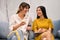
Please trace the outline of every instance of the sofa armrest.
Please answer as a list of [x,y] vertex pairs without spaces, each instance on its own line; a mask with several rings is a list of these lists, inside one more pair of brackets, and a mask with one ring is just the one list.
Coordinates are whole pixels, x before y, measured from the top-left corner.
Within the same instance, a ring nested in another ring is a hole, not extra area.
[[60,30],[58,30],[57,33],[57,37],[60,38]]
[[29,31],[28,39],[30,40],[34,40],[34,32],[33,31]]

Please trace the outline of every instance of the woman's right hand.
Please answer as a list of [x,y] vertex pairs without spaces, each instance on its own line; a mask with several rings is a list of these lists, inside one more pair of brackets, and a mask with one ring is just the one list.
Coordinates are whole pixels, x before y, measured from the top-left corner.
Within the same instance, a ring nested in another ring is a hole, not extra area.
[[21,23],[14,26],[13,29],[14,30],[15,30],[21,26],[25,25],[26,23],[25,22],[21,22]]
[[45,30],[47,29],[42,28],[41,27],[38,31],[38,32],[42,33],[48,30]]
[[41,33],[42,30],[40,29],[42,28],[38,29],[38,33]]
[[21,26],[25,25],[26,23],[25,22],[21,22],[20,25]]

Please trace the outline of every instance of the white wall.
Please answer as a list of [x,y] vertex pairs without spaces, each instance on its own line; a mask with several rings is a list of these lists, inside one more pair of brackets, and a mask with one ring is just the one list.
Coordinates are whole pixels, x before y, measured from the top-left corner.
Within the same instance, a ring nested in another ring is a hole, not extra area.
[[46,7],[47,15],[47,16],[53,20],[60,20],[60,0],[31,0],[31,6],[32,4],[31,9],[31,13],[32,11],[34,15],[35,13],[36,7],[40,5],[42,5]]
[[4,21],[7,22],[8,22],[7,12],[6,9],[6,0],[0,0],[0,22],[3,22],[1,21],[5,22]]
[[60,13],[60,3],[59,5],[60,1],[60,0],[43,0],[41,1],[41,5],[42,5],[46,6],[47,12],[48,17],[53,19],[54,20],[60,20],[60,15],[59,17]]
[[[31,8],[30,8],[29,14],[32,17],[33,20],[36,17],[36,11],[35,11],[37,6],[42,5],[46,7],[47,14],[49,18],[51,18],[52,20],[60,20],[60,16],[59,15],[60,15],[60,6],[59,3],[60,3],[60,0],[29,0],[29,2],[28,2],[30,4]],[[11,15],[16,14],[17,11],[18,9],[18,7],[19,5],[22,1],[25,1],[26,2],[26,0],[7,0],[7,1],[6,0],[0,0],[0,2],[1,4],[0,4],[1,6],[0,6],[0,11],[3,12],[4,15],[4,19],[7,19],[5,18],[6,17],[6,14],[7,13],[5,9],[6,9],[5,4],[7,2],[8,17],[10,17]],[[4,4],[2,5],[2,4]],[[2,10],[4,10],[2,11]],[[0,13],[0,14],[2,14]],[[30,3],[29,2],[30,2]],[[1,19],[1,18],[0,18]]]

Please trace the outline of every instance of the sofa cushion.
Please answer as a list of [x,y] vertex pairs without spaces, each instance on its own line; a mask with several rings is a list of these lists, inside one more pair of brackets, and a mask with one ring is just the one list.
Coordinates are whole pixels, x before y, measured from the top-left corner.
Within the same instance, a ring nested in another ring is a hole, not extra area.
[[6,38],[9,32],[9,27],[8,29],[9,25],[8,27],[8,22],[2,22],[1,20],[0,25],[0,38]]
[[59,39],[60,37],[60,30],[58,30],[56,35]]
[[55,20],[57,21],[53,21],[54,28],[53,33],[55,37],[57,37],[57,33],[59,29],[60,31],[60,20]]

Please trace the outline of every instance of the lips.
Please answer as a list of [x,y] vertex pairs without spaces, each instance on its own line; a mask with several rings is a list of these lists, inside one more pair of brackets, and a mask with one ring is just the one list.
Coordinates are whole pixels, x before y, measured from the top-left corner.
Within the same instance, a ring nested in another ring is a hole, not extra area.
[[39,16],[41,13],[38,13]]

